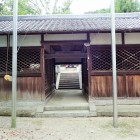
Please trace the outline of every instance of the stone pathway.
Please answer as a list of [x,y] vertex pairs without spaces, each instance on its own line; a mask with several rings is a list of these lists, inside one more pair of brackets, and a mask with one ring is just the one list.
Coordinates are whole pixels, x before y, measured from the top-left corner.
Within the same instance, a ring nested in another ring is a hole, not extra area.
[[55,105],[53,106],[60,105],[68,105],[73,104],[71,105],[77,104],[81,104],[88,103],[84,96],[83,97],[82,90],[56,90],[56,94],[55,95],[47,104],[48,106],[52,106]]

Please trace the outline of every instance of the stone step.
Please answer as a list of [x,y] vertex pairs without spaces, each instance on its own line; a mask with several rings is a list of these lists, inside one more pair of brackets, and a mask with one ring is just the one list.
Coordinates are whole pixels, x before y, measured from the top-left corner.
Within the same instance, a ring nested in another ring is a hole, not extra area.
[[75,80],[76,79],[69,79],[71,80],[65,79],[60,79],[61,82],[79,82],[79,79]]
[[44,111],[53,111],[58,110],[56,111],[61,110],[89,110],[89,105],[88,104],[84,104],[82,105],[70,105],[56,106],[46,106],[44,107]]
[[72,76],[79,75],[79,73],[61,73],[62,76]]
[[61,77],[68,78],[72,78],[70,77],[74,78],[78,78],[80,76],[78,75],[72,75],[66,76],[61,74]]
[[77,85],[68,85],[70,84],[66,85],[60,84],[59,87],[62,87],[60,86],[65,87],[79,87],[78,83]]
[[72,78],[70,77],[74,78],[78,78],[80,76],[78,75],[68,75],[70,76],[62,75],[61,73],[61,77],[68,78]]
[[59,87],[59,89],[80,89],[80,87]]
[[81,88],[78,86],[59,86],[59,88]]
[[92,112],[91,114],[88,110],[71,110],[65,111],[67,110],[63,111],[45,111],[42,113],[38,113],[37,112],[36,117],[40,117],[44,118],[49,117],[92,117],[96,116],[96,112]]
[[67,84],[69,85],[65,84],[66,85],[60,84],[59,87],[62,86],[63,87],[67,87],[65,86],[70,87],[79,87],[78,83],[77,85],[71,85]]
[[75,78],[79,76],[80,75],[70,75],[66,76],[68,75],[62,75],[61,73],[61,77],[71,77]]
[[73,73],[69,74],[67,73],[62,73],[60,77],[59,85],[59,89],[79,89],[80,88],[79,81],[79,74],[77,73]]
[[60,79],[60,81],[61,81],[64,82],[62,81],[74,82],[78,82],[80,80],[78,79]]
[[69,82],[67,81],[61,82],[60,80],[60,84],[74,84],[72,85],[77,84],[79,84],[79,82],[71,82],[73,81]]

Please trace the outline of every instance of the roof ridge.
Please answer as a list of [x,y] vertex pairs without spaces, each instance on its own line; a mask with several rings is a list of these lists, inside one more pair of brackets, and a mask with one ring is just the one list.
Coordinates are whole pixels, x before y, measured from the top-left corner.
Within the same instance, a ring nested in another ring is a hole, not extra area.
[[[63,14],[57,15],[19,15],[18,18],[20,20],[36,20],[51,19],[78,19],[93,18],[110,18],[110,13],[99,13],[95,14],[91,14],[77,15],[67,14],[61,15]],[[133,13],[116,13],[116,17],[119,18],[139,18],[140,16],[140,12],[135,12]],[[0,16],[0,21],[10,21],[12,20],[12,16]]]

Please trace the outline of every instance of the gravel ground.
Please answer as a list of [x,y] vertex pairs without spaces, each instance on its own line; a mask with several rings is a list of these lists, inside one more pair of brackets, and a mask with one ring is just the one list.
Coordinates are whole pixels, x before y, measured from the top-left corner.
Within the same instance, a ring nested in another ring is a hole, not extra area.
[[112,127],[112,118],[103,118],[105,117],[99,118],[48,118],[17,118],[17,128],[15,129],[11,129],[10,126],[11,122],[11,118],[9,117],[0,117],[0,140],[104,140],[139,140],[140,138],[140,118],[119,118],[119,127],[115,129],[115,128]]

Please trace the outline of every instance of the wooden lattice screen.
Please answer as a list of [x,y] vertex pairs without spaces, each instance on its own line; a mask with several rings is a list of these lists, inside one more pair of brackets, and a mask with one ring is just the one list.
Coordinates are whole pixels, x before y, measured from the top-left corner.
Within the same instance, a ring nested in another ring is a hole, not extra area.
[[[138,48],[117,48],[116,54],[117,58],[117,70],[140,70],[140,49]],[[92,70],[104,70],[102,71],[106,70],[110,70],[112,69],[112,65],[111,50],[110,48],[97,48],[91,47],[92,57]]]
[[[40,56],[41,52],[39,48],[37,49],[38,48],[30,49],[24,48],[20,48],[19,53],[18,51],[17,65],[17,69],[18,73],[39,73],[41,72],[40,65]],[[1,49],[0,54],[0,73],[2,73],[6,72],[7,55],[7,49],[5,48],[3,49]],[[8,51],[8,57],[7,72],[12,72],[12,51],[11,47]]]

